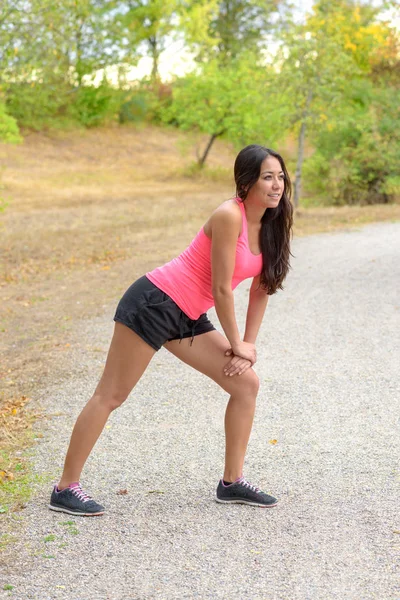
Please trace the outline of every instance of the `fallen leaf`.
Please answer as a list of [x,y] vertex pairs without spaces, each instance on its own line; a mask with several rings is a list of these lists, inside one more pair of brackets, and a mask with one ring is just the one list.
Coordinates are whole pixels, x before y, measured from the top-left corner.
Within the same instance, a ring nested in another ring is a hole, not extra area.
[[277,444],[278,442],[278,440],[274,439],[270,440],[269,439],[269,443],[273,445]]
[[117,494],[118,495],[124,495],[128,494],[128,490],[126,489],[122,489],[118,491]]

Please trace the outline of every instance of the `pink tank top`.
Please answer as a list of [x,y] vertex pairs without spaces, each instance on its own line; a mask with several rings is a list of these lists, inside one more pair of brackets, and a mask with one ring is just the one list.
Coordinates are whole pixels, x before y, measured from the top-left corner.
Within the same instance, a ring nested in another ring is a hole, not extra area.
[[[196,320],[210,308],[215,305],[212,293],[211,266],[211,240],[207,237],[202,228],[187,248],[180,255],[164,265],[146,273],[147,278],[160,289],[172,298],[185,314],[192,320]],[[232,291],[236,288],[238,284],[247,278],[258,276],[262,270],[262,254],[255,255],[251,253],[248,242],[248,234],[246,214],[242,200],[235,198],[242,212],[242,231],[237,241],[235,266],[232,281]]]

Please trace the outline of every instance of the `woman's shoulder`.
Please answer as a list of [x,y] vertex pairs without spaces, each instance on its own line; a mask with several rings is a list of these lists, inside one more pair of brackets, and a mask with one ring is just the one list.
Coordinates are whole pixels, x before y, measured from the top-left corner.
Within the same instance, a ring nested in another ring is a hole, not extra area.
[[211,215],[210,220],[217,221],[215,220],[221,221],[220,220],[232,223],[241,223],[242,217],[240,208],[237,201],[234,199],[229,199],[224,202],[217,207]]
[[242,222],[242,217],[240,207],[235,199],[231,199],[225,201],[215,209],[204,226],[204,232],[208,237],[212,237],[212,230],[214,226],[221,226],[237,228],[240,233]]

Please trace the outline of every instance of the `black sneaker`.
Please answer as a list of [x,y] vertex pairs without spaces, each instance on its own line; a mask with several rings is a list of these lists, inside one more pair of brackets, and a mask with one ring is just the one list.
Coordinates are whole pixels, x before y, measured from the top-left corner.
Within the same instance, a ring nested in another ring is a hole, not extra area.
[[278,501],[277,499],[263,492],[259,489],[248,482],[242,477],[241,477],[229,485],[225,485],[221,479],[217,488],[217,494],[216,501],[222,503],[239,503],[263,507],[271,507],[276,505]]
[[68,487],[59,492],[57,486],[54,486],[49,506],[51,510],[62,512],[73,515],[86,516],[96,516],[104,514],[104,507],[97,503],[83,491],[78,481],[72,484]]

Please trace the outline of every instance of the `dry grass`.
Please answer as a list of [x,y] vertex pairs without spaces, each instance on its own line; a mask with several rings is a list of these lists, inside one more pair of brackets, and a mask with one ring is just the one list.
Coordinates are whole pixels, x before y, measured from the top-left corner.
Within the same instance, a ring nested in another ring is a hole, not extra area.
[[[0,514],[10,511],[17,512],[25,507],[26,501],[30,498],[31,490],[32,476],[30,471],[27,451],[35,437],[32,428],[33,423],[41,416],[29,408],[30,398],[23,397],[10,397],[0,403]],[[3,542],[0,538],[0,550]]]
[[[100,314],[110,302],[115,302],[136,276],[176,255],[187,245],[212,210],[223,200],[232,196],[234,189],[230,176],[234,153],[228,145],[218,142],[211,153],[208,175],[189,179],[186,175],[196,155],[185,136],[176,132],[147,127],[142,129],[119,128],[63,133],[27,135],[22,146],[0,146],[0,157],[4,165],[2,174],[3,194],[10,204],[0,218],[0,352],[3,358],[0,368],[0,410],[9,416],[2,421],[3,449],[11,457],[15,448],[8,438],[23,435],[7,412],[11,401],[34,394],[38,386],[65,372],[68,353],[80,342],[75,325],[78,319]],[[400,219],[400,205],[391,206],[300,209],[296,215],[295,234],[300,235],[356,226],[371,221]],[[28,411],[20,409],[21,419],[29,422]],[[10,472],[10,465],[0,471]]]
[[349,229],[361,226],[370,223],[382,221],[396,221],[400,220],[400,204],[393,204],[391,205],[355,206],[331,207],[317,207],[305,209],[301,208],[296,212],[294,229],[295,235],[300,236],[308,235],[316,233],[329,232],[337,230]]

